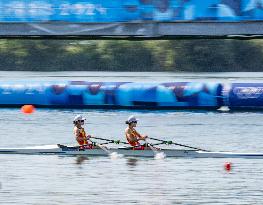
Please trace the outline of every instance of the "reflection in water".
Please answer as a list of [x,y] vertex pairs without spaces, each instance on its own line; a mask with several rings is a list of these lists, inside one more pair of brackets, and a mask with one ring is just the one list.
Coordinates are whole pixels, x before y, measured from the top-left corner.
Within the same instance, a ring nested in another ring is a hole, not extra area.
[[88,157],[86,156],[77,156],[76,160],[76,164],[80,165],[86,160],[88,160]]
[[138,159],[134,158],[127,158],[127,165],[133,167],[137,166],[137,163]]

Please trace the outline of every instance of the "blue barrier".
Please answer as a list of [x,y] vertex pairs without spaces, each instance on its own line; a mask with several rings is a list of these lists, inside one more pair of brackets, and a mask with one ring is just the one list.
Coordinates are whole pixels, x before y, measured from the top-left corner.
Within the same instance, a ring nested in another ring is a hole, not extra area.
[[1,83],[0,86],[0,105],[15,105],[28,104],[45,105],[49,105],[49,101],[46,97],[46,91],[48,87],[48,85],[36,83],[31,83],[27,84],[20,82],[22,83],[18,83],[12,82],[14,83]]
[[43,107],[64,107],[91,108],[95,107],[100,108],[149,108],[155,109],[198,108],[202,109],[203,108],[216,109],[222,105],[222,97],[220,96],[222,92],[222,85],[217,83],[182,82],[164,83],[144,83],[122,82],[97,82],[75,81],[63,81],[59,82],[23,82],[0,83],[0,106],[16,106],[26,104],[31,104]]
[[231,109],[263,109],[263,83],[241,83],[225,84],[205,82],[182,82],[160,83],[117,82],[99,82],[77,81],[56,81],[52,82],[0,82],[0,106],[7,107],[20,106],[26,104],[32,104],[38,107],[85,108],[112,108],[147,109],[217,109],[222,106],[227,106]]
[[227,93],[226,91],[225,94],[228,100],[227,105],[230,108],[235,109],[247,109],[251,108],[252,109],[256,109],[263,108],[263,83],[234,83],[227,89]]
[[147,21],[214,21],[218,22],[225,21],[248,21],[263,20],[263,1],[247,0],[190,0],[186,1],[178,0],[116,0],[112,1],[98,0],[65,0],[61,1],[53,0],[40,0],[36,1],[30,0],[2,0],[0,3],[0,22],[41,22],[54,21],[77,22],[93,22],[97,23],[114,22]]

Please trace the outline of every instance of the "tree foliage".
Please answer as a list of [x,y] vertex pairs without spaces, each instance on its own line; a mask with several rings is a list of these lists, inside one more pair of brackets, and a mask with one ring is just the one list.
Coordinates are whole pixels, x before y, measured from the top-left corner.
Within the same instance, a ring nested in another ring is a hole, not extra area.
[[18,40],[0,40],[0,70],[16,70],[20,71],[24,70],[33,71],[72,71],[76,70],[85,71],[178,71],[201,72],[251,71],[263,71],[263,40],[225,40],[203,39],[197,40],[154,40],[138,41],[116,40]]

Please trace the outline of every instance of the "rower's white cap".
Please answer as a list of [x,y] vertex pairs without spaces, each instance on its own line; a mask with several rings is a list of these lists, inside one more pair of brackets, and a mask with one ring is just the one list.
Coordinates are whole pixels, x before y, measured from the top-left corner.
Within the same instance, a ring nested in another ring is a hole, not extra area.
[[134,116],[133,115],[129,116],[129,117],[126,122],[129,123],[137,121],[136,122],[139,120]]
[[85,120],[87,119],[82,116],[82,115],[79,115],[75,116],[75,117],[73,121],[75,121],[73,122],[84,120]]

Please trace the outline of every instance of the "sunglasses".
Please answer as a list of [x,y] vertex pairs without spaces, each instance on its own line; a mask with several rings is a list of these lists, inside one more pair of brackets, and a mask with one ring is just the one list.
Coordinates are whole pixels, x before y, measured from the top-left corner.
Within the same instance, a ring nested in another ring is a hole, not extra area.
[[137,121],[133,121],[130,123],[137,123]]
[[84,122],[84,120],[79,120],[79,122]]

